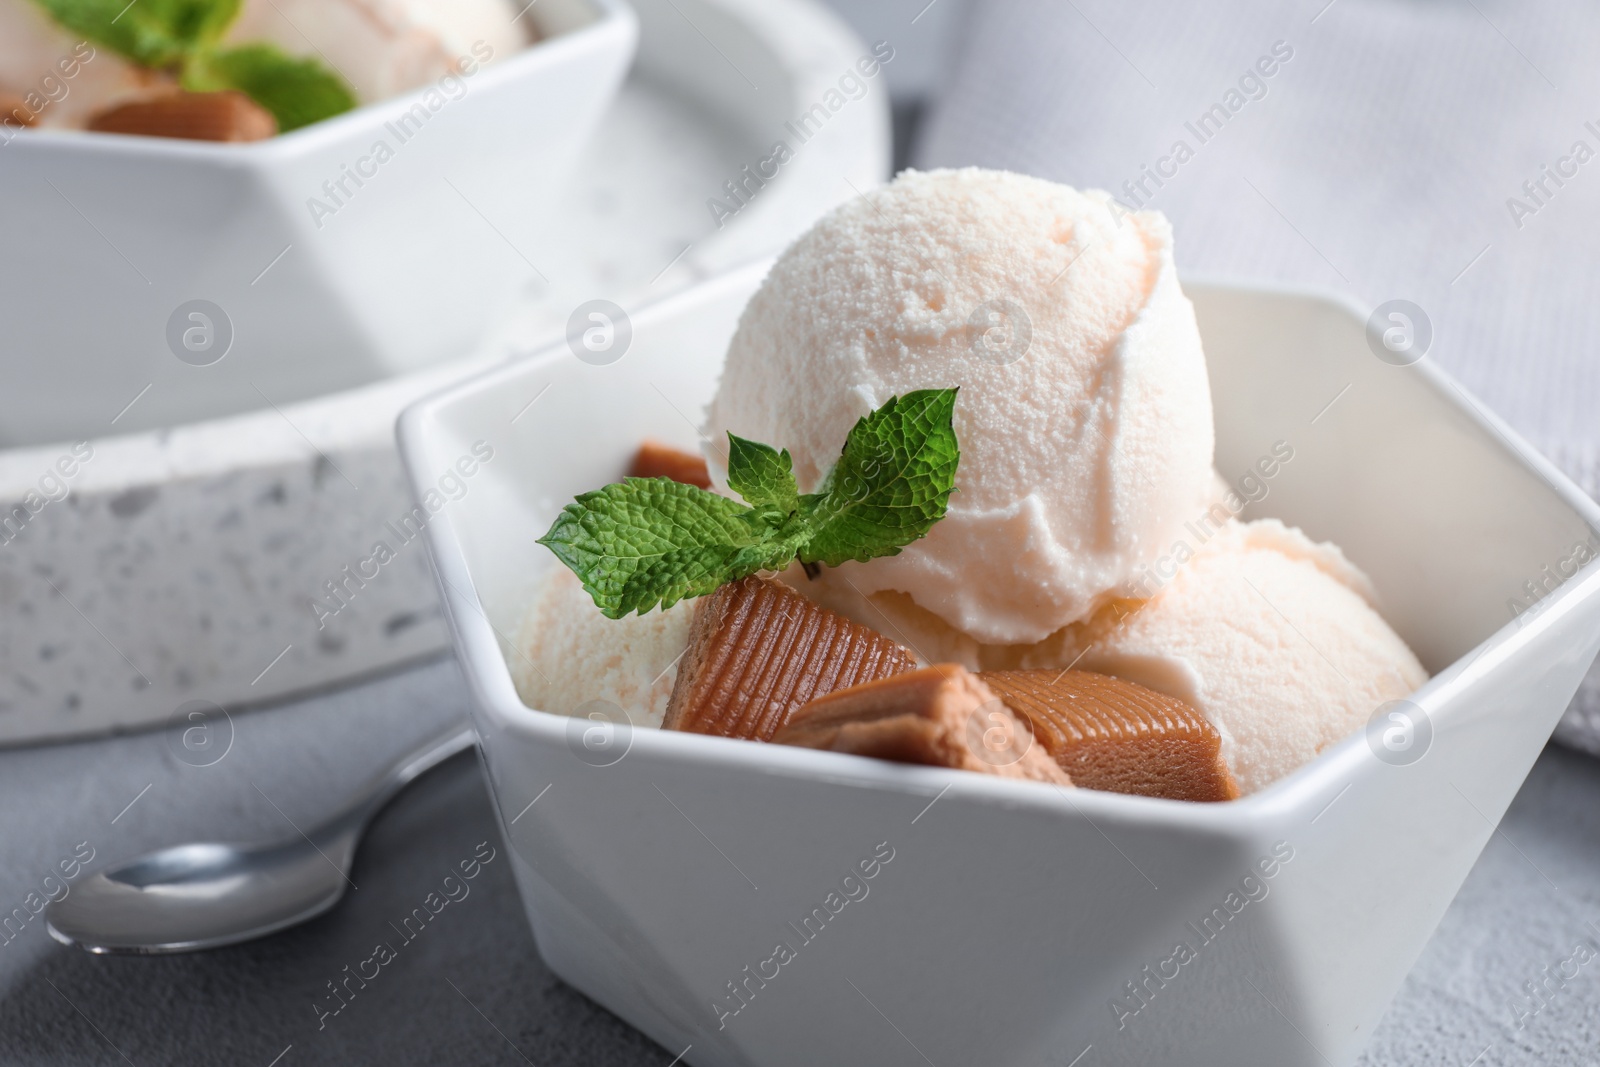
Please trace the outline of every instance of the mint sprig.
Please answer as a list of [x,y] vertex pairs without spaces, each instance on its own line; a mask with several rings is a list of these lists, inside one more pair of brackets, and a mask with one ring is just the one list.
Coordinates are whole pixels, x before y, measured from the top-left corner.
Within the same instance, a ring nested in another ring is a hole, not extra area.
[[893,399],[857,422],[848,435],[839,460],[815,493],[799,494],[789,453],[729,433],[728,483],[749,505],[667,478],[631,478],[576,497],[539,541],[575,573],[602,612],[611,618],[663,608],[760,571],[783,569],[796,559],[809,566],[893,555],[925,534],[945,515],[960,456],[952,419],[957,389],[915,391]]
[[799,495],[792,468],[792,460],[787,450],[779,451],[770,446],[742,438],[729,433],[728,483],[752,507],[773,506],[787,515],[799,509]]
[[357,97],[343,79],[314,59],[291,57],[272,45],[258,42],[225,49],[219,44],[240,11],[240,0],[103,0],[35,0],[63,27],[144,67],[176,73],[182,87],[197,93],[237,89],[274,115],[281,133],[354,109]]
[[878,556],[898,554],[900,548],[925,535],[934,523],[944,516],[959,460],[959,451],[952,423],[956,390],[913,392],[891,400],[853,427],[838,463],[823,480],[818,492],[802,499],[810,505],[808,516],[813,532],[798,555],[802,562],[836,566],[847,560],[865,561]]

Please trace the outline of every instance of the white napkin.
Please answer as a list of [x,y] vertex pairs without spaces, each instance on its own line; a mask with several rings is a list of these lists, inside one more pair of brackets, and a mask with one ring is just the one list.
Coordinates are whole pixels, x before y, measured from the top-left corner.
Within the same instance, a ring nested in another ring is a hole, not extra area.
[[[1396,297],[1420,304],[1434,325],[1433,356],[1589,492],[1600,496],[1600,360],[1590,353],[1600,322],[1600,65],[1600,11],[1555,0],[1430,3],[1389,0],[1225,0],[1201,5],[1180,0],[987,0],[968,6],[964,49],[931,112],[914,158],[919,167],[975,164],[1023,171],[1082,186],[1101,187],[1165,212],[1176,225],[1179,266],[1188,271],[1287,279],[1342,290],[1373,306]],[[1592,672],[1557,732],[1557,738],[1600,755],[1600,671]],[[1172,151],[1181,139],[1194,153],[1180,162]],[[1158,188],[1145,167],[1170,174]]]

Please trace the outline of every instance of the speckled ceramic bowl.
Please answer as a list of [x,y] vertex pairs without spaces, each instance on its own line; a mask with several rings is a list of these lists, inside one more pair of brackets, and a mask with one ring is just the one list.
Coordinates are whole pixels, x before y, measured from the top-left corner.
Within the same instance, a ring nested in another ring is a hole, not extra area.
[[[601,295],[628,307],[778,249],[834,203],[885,178],[889,164],[888,104],[881,87],[839,114],[734,221],[719,230],[706,212],[705,199],[799,112],[826,92],[867,47],[814,0],[635,0],[642,32],[637,69],[581,158],[564,210],[528,248],[551,279],[532,288],[505,319],[482,318],[495,340],[446,368],[422,369],[330,395],[290,403],[262,380],[247,413],[139,433],[136,418],[164,387],[139,381],[108,397],[82,461],[69,440],[0,449],[0,500],[12,522],[0,525],[0,745],[167,722],[193,700],[235,709],[354,678],[449,647],[421,546],[390,531],[413,507],[394,452],[392,425],[401,407],[463,373],[524,354],[559,336],[575,306]],[[470,212],[463,224],[494,245],[497,283],[524,284],[532,272]],[[227,367],[237,353],[208,368],[185,365],[163,346],[157,354],[172,375],[202,376]],[[762,80],[763,93],[753,98],[740,72],[717,56],[720,47]],[[372,549],[381,539],[397,554],[374,573]],[[560,5],[541,0],[531,17]]]

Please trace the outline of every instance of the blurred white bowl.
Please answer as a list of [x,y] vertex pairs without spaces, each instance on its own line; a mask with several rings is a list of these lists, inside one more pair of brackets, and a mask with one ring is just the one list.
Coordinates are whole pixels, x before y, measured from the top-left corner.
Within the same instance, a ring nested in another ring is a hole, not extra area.
[[[393,422],[403,406],[473,369],[524,355],[561,336],[575,307],[601,296],[630,309],[735,264],[778,251],[835,203],[885,179],[889,165],[889,110],[883,88],[843,109],[736,219],[718,229],[704,205],[743,164],[757,160],[786,122],[822,98],[868,47],[814,0],[636,0],[642,30],[637,67],[575,167],[559,217],[545,220],[533,242],[551,282],[530,287],[507,320],[492,324],[495,339],[464,359],[275,408],[258,397],[247,413],[162,430],[119,434],[161,387],[152,388],[120,421],[89,434],[93,456],[81,463],[69,441],[0,450],[0,745],[165,722],[195,699],[234,709],[349,679],[446,649],[449,642],[422,547],[402,547],[389,526],[413,507],[394,449]],[[383,538],[400,554],[360,589],[346,577]],[[318,618],[312,600],[329,603],[329,582],[349,583],[336,618]],[[514,281],[531,277],[526,265],[507,252]],[[760,101],[752,101],[743,71],[761,80]]]
[[619,0],[544,0],[528,14],[545,38],[472,74],[368,106],[269,140],[241,145],[51,130],[23,130],[0,143],[0,187],[6,191],[0,259],[6,338],[0,350],[0,446],[69,439],[179,423],[289,402],[410,370],[470,349],[537,268],[537,250],[523,244],[531,228],[555,209],[550,196],[625,75],[637,38],[636,16]]
[[534,542],[572,495],[617,478],[643,435],[694,444],[692,418],[711,396],[736,318],[763,273],[760,267],[727,276],[634,316],[632,349],[614,366],[586,366],[564,347],[479,376],[407,410],[399,425],[402,454],[418,494],[478,441],[495,449],[495,463],[426,531],[514,868],[541,954],[563,978],[698,1067],[919,1063],[1328,1067],[1352,1064],[1525,777],[1600,644],[1600,562],[1592,562],[1516,620],[1505,608],[1526,580],[1588,538],[1600,508],[1429,364],[1392,367],[1367,348],[1363,312],[1336,298],[1278,288],[1185,284],[1199,315],[1212,381],[1220,470],[1243,471],[1281,439],[1296,450],[1250,518],[1267,512],[1340,544],[1372,577],[1392,623],[1435,676],[1411,698],[1412,746],[1391,751],[1384,717],[1265,790],[1230,804],[1196,804],[1042,786],[981,775],[670,731],[611,727],[525,708],[514,689],[503,636],[516,632],[541,570],[560,565]]

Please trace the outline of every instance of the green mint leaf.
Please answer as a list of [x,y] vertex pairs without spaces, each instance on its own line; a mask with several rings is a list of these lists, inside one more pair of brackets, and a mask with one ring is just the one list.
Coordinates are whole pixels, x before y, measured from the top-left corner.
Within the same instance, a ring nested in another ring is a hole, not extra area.
[[547,534],[539,540],[576,574],[606,617],[619,618],[633,611],[643,614],[658,604],[665,609],[682,599],[706,595],[721,585],[763,570],[782,569],[793,559],[797,547],[794,531],[781,529],[772,510],[753,511],[730,499],[666,478],[631,478],[582,495],[566,506]]
[[287,132],[354,109],[358,103],[352,89],[337,75],[312,58],[293,57],[270,44],[250,44],[229,49],[196,53],[184,69],[183,87],[195,91],[239,90],[274,115],[280,132]]
[[37,0],[40,6],[62,26],[96,44],[104,46],[142,66],[163,69],[179,65],[188,54],[219,39],[238,14],[241,0],[139,0],[131,5],[125,0]]
[[836,566],[848,560],[865,561],[875,557],[897,554],[904,546],[924,536],[945,515],[959,460],[959,449],[952,423],[957,389],[914,391],[893,399],[856,423],[849,434],[840,459],[815,493],[802,497],[802,513],[811,531],[798,556],[802,562]]
[[599,609],[611,619],[711,593],[722,584],[762,571],[783,570],[797,557],[809,567],[896,554],[944,516],[960,458],[952,418],[957,389],[915,391],[893,399],[855,424],[848,436],[840,459],[815,494],[798,495],[789,453],[730,434],[728,484],[752,506],[668,478],[631,478],[581,495],[565,508],[539,544],[546,546],[577,575]]
[[273,114],[282,133],[346,112],[357,106],[355,94],[343,79],[314,59],[292,57],[275,46],[259,42],[225,49],[216,47],[239,13],[241,0],[51,0],[35,1],[63,27],[144,67],[179,71],[183,88],[199,92],[238,89]]
[[748,440],[729,433],[728,485],[753,507],[771,505],[787,516],[799,508],[799,495],[792,468],[792,460],[787,450],[779,451],[768,445]]

